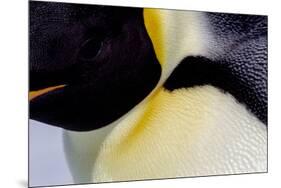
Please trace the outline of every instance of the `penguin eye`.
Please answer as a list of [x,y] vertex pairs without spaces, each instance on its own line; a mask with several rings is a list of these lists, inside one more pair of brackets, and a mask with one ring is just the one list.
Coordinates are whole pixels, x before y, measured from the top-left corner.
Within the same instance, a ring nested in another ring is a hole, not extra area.
[[87,40],[82,44],[79,54],[79,58],[83,60],[93,60],[99,53],[103,43],[101,39],[95,37]]

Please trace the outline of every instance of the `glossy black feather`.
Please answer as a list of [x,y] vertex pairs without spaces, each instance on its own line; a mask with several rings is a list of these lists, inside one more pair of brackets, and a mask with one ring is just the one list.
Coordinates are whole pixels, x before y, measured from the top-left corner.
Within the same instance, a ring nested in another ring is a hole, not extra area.
[[42,2],[30,2],[30,90],[35,90],[54,85],[67,84],[65,88],[53,91],[33,99],[30,103],[30,118],[36,120],[71,130],[80,131],[90,131],[104,126],[118,119],[146,97],[156,85],[160,77],[161,68],[156,58],[151,42],[144,25],[142,9],[138,8],[130,8],[73,4]]

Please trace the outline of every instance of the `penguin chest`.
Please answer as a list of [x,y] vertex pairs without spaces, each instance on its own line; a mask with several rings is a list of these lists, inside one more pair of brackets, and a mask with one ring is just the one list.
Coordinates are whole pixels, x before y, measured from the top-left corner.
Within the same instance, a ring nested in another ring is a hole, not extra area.
[[[95,182],[117,181],[124,180],[165,178],[173,177],[200,176],[208,175],[258,172],[266,170],[266,126],[247,110],[245,106],[237,102],[230,94],[224,93],[212,86],[199,86],[187,89],[184,88],[175,90],[171,92],[161,88],[151,97],[147,100],[143,102],[125,116],[117,123],[109,128],[106,135],[97,148],[93,148],[96,152],[91,161],[91,168],[90,179]],[[84,168],[75,168],[82,172]]]

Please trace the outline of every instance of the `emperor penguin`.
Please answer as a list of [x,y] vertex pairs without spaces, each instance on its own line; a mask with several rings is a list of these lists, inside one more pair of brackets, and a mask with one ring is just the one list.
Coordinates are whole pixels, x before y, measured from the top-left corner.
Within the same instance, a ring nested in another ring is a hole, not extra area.
[[267,16],[142,8],[137,8],[30,1],[30,118],[54,126],[63,128],[64,132],[63,136],[65,153],[75,183],[87,183],[200,176],[243,173],[267,172]]

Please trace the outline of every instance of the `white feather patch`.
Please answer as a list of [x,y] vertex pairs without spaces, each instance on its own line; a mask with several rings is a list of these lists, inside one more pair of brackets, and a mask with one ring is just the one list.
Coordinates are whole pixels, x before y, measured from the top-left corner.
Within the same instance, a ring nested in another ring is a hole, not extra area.
[[[211,86],[204,86],[185,89],[181,89],[171,92],[161,89],[152,95],[147,101],[143,102],[134,109],[115,124],[108,128],[107,134],[99,147],[95,146],[94,138],[97,134],[87,137],[72,137],[73,142],[81,144],[81,146],[76,146],[75,152],[83,158],[83,163],[89,166],[92,174],[90,179],[95,182],[163,178],[225,174],[259,172],[263,172],[267,170],[267,146],[266,142],[267,138],[267,133],[266,126],[262,123],[242,105],[238,103],[230,94],[223,93],[218,89]],[[83,174],[83,168],[73,168],[76,174]],[[86,156],[91,151],[95,149],[95,153],[92,157]],[[72,158],[70,165],[78,162]],[[81,148],[86,148],[83,152]]]
[[110,181],[163,178],[190,176],[258,172],[265,172],[267,167],[266,158],[266,137],[267,135],[266,126],[245,109],[243,105],[237,103],[231,95],[223,93],[217,89],[211,86],[206,86],[177,90],[171,93],[162,89],[151,100],[147,106],[145,104],[140,106],[135,110],[123,121],[118,124],[107,137],[98,155],[93,173],[93,181]]

